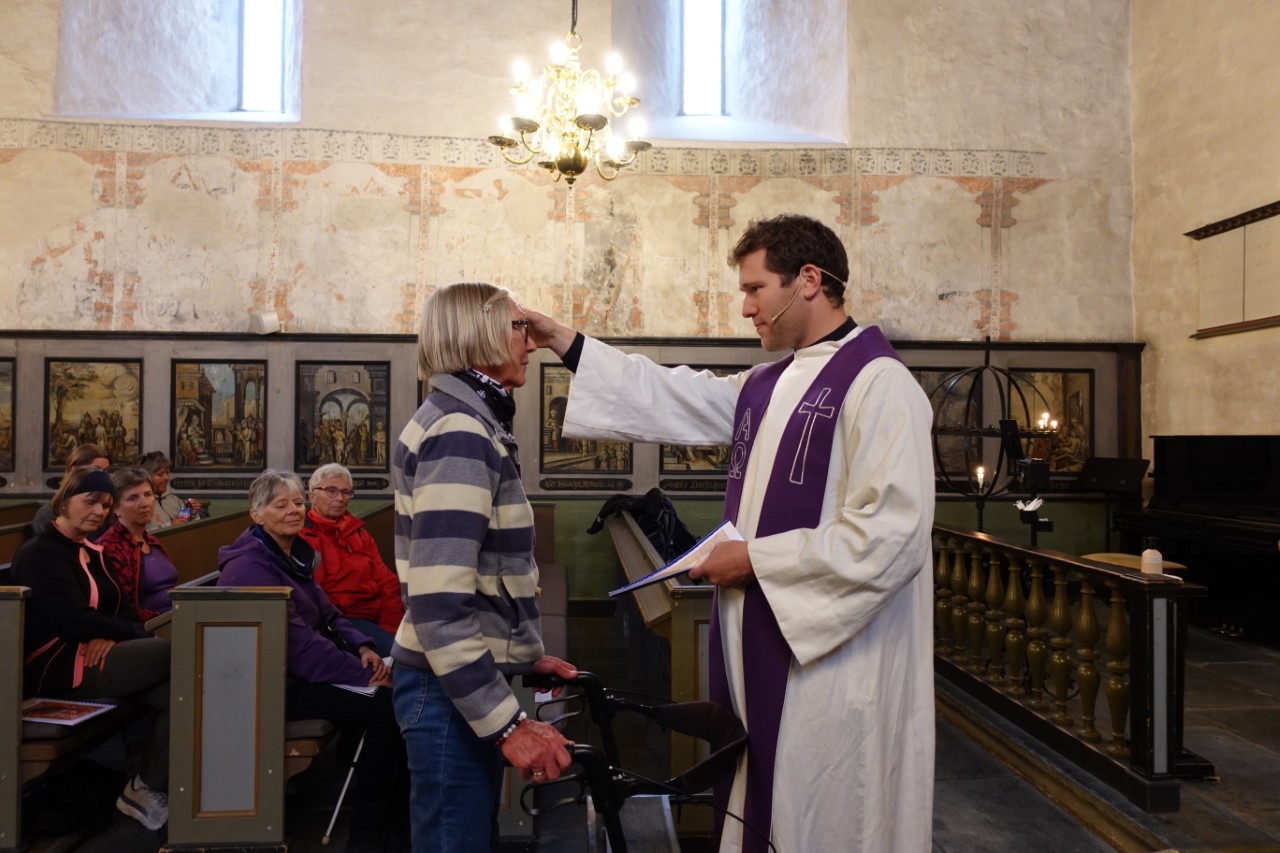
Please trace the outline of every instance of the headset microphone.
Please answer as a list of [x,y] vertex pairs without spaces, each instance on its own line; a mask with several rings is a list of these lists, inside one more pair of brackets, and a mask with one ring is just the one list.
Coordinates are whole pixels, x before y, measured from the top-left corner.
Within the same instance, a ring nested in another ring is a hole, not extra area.
[[797,275],[795,289],[791,298],[785,306],[768,320],[768,324],[771,325],[789,309],[799,294],[801,289],[802,282]]

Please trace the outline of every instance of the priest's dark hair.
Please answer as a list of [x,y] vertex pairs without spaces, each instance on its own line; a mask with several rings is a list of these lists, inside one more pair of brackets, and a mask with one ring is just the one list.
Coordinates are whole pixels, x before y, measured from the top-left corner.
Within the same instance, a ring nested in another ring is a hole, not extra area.
[[805,264],[812,264],[820,269],[823,292],[835,307],[844,303],[845,284],[849,277],[847,253],[838,236],[827,226],[812,218],[796,214],[783,214],[769,219],[751,221],[730,254],[728,261],[731,267],[737,268],[747,256],[761,249],[765,250],[765,268],[782,276],[784,286],[788,286]]

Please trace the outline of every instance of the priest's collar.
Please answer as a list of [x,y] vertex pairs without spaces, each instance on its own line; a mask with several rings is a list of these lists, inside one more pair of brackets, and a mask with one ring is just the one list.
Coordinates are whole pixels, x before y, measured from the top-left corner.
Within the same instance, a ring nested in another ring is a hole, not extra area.
[[852,317],[846,317],[845,321],[833,331],[803,348],[804,349],[826,342],[840,341],[857,328],[857,324]]

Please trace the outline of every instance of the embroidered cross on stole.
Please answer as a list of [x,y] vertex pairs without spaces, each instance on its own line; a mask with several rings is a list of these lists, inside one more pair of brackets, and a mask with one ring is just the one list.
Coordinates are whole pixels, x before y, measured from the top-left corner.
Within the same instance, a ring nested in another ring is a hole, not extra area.
[[[804,394],[785,427],[765,493],[755,537],[763,537],[797,529],[812,529],[819,524],[830,458],[841,406],[858,374],[870,361],[881,357],[900,358],[878,328],[868,327],[833,355]],[[748,739],[745,822],[763,835],[743,829],[743,851],[767,851],[771,824],[772,792],[778,733],[792,655],[759,583],[751,583],[744,592],[742,650]],[[793,354],[757,370],[746,380],[737,402],[724,517],[736,524],[745,473],[759,427],[779,378],[795,358]],[[710,695],[713,702],[732,708],[720,635],[717,591],[710,632]],[[721,813],[728,804],[730,784],[716,786],[717,836],[721,827]]]

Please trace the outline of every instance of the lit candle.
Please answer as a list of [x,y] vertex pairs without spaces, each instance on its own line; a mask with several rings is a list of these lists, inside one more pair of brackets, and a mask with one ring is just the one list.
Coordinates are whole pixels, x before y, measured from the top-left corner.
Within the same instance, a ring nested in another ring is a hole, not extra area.
[[983,466],[978,466],[976,469],[976,475],[977,485],[980,490],[983,487],[985,474],[985,470]]
[[1058,421],[1056,420],[1052,420],[1050,424],[1052,430],[1056,431],[1058,428]]

